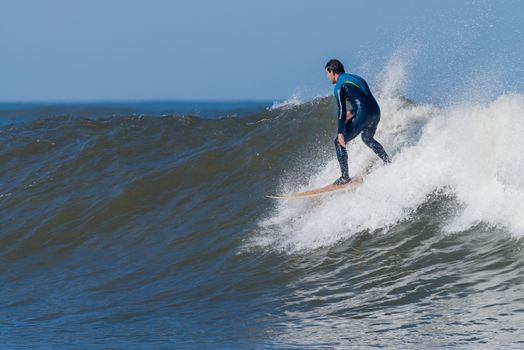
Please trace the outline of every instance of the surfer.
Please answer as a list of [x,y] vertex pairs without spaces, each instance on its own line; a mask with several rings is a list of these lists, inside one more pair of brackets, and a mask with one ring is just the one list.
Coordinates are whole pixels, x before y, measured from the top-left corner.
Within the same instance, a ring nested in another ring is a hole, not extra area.
[[[348,169],[348,158],[345,144],[360,134],[364,143],[386,163],[390,163],[391,159],[386,152],[383,147],[374,137],[380,118],[380,109],[365,80],[357,75],[345,73],[343,65],[338,59],[332,59],[326,64],[325,68],[328,79],[335,85],[334,92],[338,107],[338,134],[335,141],[336,152],[341,171],[341,177],[334,182],[335,185],[342,185],[347,183],[351,180]],[[346,101],[350,101],[351,111],[346,111]]]

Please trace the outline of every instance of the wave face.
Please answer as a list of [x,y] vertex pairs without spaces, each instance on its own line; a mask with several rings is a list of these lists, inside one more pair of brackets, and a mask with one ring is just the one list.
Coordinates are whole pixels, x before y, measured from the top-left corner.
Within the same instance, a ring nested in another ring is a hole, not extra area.
[[481,103],[443,108],[414,104],[384,88],[378,95],[383,117],[376,136],[393,156],[393,164],[383,167],[358,138],[348,145],[351,175],[370,171],[357,191],[305,200],[275,202],[264,195],[330,184],[339,174],[333,143],[337,111],[331,96],[307,102],[274,104],[272,108],[244,109],[240,117],[229,117],[217,108],[214,117],[117,113],[85,110],[52,117],[35,108],[26,117],[0,127],[0,240],[1,340],[5,347],[220,348],[358,348],[372,346],[405,349],[436,348],[521,348],[524,344],[524,258],[522,254],[524,229],[524,141],[524,95],[512,94]]

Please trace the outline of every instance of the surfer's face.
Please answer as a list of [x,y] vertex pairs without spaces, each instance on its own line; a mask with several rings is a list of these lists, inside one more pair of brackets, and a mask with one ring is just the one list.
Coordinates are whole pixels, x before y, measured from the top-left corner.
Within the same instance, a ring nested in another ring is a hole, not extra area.
[[337,80],[337,77],[335,73],[331,71],[331,72],[326,69],[326,74],[328,79],[330,80],[332,84],[336,84]]

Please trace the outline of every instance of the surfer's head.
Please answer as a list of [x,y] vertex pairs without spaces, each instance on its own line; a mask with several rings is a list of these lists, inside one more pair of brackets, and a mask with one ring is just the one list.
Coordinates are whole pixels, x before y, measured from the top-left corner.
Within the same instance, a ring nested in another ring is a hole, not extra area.
[[327,62],[327,63],[325,67],[327,78],[333,83],[331,84],[336,84],[339,75],[345,72],[343,64],[338,60],[336,59],[332,59]]

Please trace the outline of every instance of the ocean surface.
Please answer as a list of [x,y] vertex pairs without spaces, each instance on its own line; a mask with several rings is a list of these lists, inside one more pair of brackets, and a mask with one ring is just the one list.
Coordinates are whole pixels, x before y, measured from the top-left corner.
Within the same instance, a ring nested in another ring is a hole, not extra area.
[[275,201],[264,196],[316,187],[330,183],[340,175],[333,145],[336,128],[336,105],[331,95],[307,101],[261,102],[163,102],[47,104],[0,104],[0,349],[371,349],[524,349],[524,94],[507,93],[490,100],[443,107],[412,102],[382,85],[377,92],[383,116],[376,136],[394,158],[392,164],[384,167],[358,137],[348,145],[351,175],[366,174],[364,183],[354,191],[299,200]]

